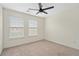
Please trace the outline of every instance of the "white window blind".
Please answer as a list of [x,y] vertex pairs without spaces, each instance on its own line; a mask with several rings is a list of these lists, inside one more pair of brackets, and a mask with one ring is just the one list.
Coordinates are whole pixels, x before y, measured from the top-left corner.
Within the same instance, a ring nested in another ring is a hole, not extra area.
[[9,19],[9,27],[24,27],[24,20],[22,18],[14,16],[10,16]]
[[28,20],[28,35],[31,36],[37,36],[38,34],[38,22],[35,20]]
[[37,22],[36,20],[29,20],[28,24],[29,22],[29,27],[34,27],[32,28],[38,27]]
[[9,38],[20,38],[24,37],[24,20],[22,18],[15,16],[9,16]]

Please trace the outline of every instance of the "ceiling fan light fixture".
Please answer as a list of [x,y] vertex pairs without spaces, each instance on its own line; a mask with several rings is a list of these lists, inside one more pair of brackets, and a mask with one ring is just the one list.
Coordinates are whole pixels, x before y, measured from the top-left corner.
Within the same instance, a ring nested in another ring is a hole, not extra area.
[[33,9],[29,8],[29,10],[33,10],[38,11],[36,14],[36,15],[40,13],[49,14],[44,10],[48,10],[54,8],[54,6],[53,6],[46,8],[41,8],[43,7],[41,3],[38,3],[39,9]]

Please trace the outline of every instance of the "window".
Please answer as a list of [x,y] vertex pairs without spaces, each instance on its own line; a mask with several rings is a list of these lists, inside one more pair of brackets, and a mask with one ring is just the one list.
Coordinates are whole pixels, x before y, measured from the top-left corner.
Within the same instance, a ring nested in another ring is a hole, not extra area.
[[34,36],[38,35],[38,22],[35,20],[28,20],[28,35],[30,36]]
[[24,37],[24,20],[22,18],[14,16],[9,16],[9,38],[20,38]]

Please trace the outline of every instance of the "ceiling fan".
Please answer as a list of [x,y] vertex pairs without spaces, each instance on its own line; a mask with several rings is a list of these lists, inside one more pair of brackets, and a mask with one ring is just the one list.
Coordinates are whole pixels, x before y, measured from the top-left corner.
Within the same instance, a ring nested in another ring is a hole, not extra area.
[[39,9],[33,9],[29,8],[29,10],[33,10],[38,11],[36,14],[36,15],[40,13],[48,14],[48,13],[44,11],[50,9],[54,8],[54,6],[53,6],[46,8],[41,8],[43,7],[41,3],[38,3]]

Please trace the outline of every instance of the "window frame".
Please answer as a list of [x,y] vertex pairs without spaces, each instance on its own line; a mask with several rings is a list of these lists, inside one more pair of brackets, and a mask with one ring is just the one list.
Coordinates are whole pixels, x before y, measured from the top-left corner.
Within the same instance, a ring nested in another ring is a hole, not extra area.
[[[28,21],[28,36],[31,37],[38,36],[38,27],[38,21],[36,20],[31,20],[37,22],[36,27],[29,26],[29,19]],[[37,35],[33,35],[34,34],[30,35],[29,34],[29,29],[31,29],[35,30],[33,29],[37,30],[36,34],[37,34]]]
[[[11,15],[9,15],[8,18],[8,38],[11,39],[16,39],[25,38],[25,28],[24,27],[25,27],[25,23],[24,19],[22,17]],[[21,18],[21,21],[22,19],[24,23],[22,24],[24,25],[23,27],[15,27],[11,27],[9,21],[10,20],[9,17],[11,16]],[[20,37],[10,37],[10,28],[16,28],[14,29],[21,28],[23,29],[23,37],[19,36]]]

